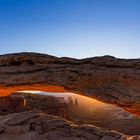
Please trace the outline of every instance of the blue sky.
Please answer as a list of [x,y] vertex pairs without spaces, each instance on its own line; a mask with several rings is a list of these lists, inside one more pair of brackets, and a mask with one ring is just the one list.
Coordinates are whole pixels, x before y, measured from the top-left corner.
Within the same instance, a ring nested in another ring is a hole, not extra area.
[[126,58],[140,58],[140,0],[0,0],[0,54],[19,52],[37,52],[46,53],[51,55],[62,56],[66,56],[80,58],[91,57],[95,56],[108,55],[112,55],[117,57]]

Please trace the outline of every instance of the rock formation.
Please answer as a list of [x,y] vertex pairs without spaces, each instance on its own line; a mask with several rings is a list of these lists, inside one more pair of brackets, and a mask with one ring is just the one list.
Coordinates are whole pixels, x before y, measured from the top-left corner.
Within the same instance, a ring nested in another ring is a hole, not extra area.
[[92,125],[77,125],[73,123],[55,116],[48,115],[41,112],[35,111],[29,111],[27,112],[19,113],[15,113],[0,117],[0,140],[127,140],[126,136],[120,133],[113,131],[108,131],[98,127],[96,127]]
[[[52,96],[33,94],[29,93],[15,92],[17,93],[13,93],[9,96],[4,97],[6,98],[10,98],[8,97],[16,99],[17,97],[17,99],[24,98],[24,99],[26,102],[26,107],[24,107],[24,110],[38,110],[47,112],[49,114],[58,116],[62,117],[66,119],[69,119],[68,105],[64,100],[63,98],[63,102],[61,102],[58,100],[59,98],[58,96],[57,98]],[[16,112],[18,112],[18,110],[14,110],[14,114]],[[0,106],[1,108],[1,104],[0,102]],[[22,111],[23,110],[19,111],[22,112]],[[1,99],[0,101],[1,103]]]
[[109,56],[97,57],[84,59],[80,59],[66,58],[67,57],[60,58],[44,54],[32,53],[21,53],[17,54],[0,55],[0,91],[1,95],[8,95],[14,91],[25,90],[31,90],[54,91],[63,92],[68,91],[98,99],[104,102],[115,104],[124,108],[129,111],[138,115],[140,115],[140,59],[132,59],[128,60],[124,59],[119,59]]
[[36,95],[28,93],[14,93],[12,94],[4,97],[0,97],[0,115],[6,115],[12,113],[17,113],[25,111],[30,111],[37,110],[41,111],[46,112],[49,114],[61,117],[67,119],[69,119],[69,114],[68,110],[69,110],[68,104],[64,102],[64,103],[59,102],[56,98],[52,96]]
[[26,100],[24,98],[20,97],[13,97],[8,96],[4,97],[0,97],[0,115],[4,115],[8,113],[9,115],[9,113],[18,112],[24,111],[26,106]]

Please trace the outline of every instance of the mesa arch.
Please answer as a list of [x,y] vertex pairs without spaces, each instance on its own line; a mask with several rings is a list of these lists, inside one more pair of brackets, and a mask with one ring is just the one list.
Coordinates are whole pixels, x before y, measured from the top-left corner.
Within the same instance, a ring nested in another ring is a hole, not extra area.
[[52,56],[46,54],[32,53],[20,53],[16,54],[9,54],[0,56],[0,95],[7,95],[15,91],[22,90],[26,90],[30,89],[46,91],[56,91],[61,92],[68,91],[98,99],[99,100],[105,102],[114,104],[120,106],[129,111],[138,115],[140,115],[140,59],[128,59],[130,60],[122,59],[118,59],[110,56],[96,57],[84,59],[80,59],[68,58],[64,57],[60,58]]

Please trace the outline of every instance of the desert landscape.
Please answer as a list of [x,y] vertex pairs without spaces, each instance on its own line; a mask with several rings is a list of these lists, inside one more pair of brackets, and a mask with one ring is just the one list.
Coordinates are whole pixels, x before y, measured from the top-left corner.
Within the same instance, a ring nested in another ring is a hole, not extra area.
[[140,140],[140,0],[0,0],[0,140]]

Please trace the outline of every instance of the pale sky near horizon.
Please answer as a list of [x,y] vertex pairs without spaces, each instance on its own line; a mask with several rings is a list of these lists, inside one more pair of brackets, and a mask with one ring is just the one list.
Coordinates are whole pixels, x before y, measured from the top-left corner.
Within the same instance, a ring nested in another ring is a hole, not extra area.
[[61,57],[62,56],[81,58],[97,56],[106,55],[110,55],[121,58],[140,58],[140,0],[0,0],[0,54],[3,54],[19,52],[36,52],[45,53]]

